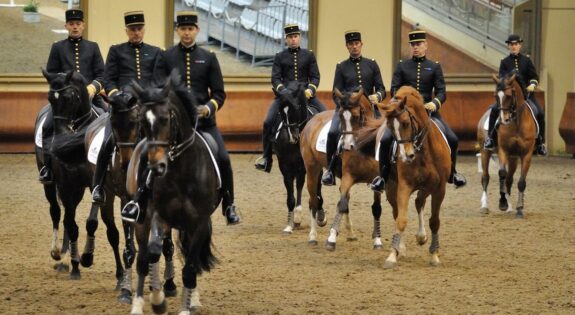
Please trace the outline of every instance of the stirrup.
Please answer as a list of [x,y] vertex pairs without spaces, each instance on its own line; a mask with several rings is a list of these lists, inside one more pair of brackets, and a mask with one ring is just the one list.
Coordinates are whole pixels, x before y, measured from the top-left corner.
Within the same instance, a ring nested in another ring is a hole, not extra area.
[[264,156],[260,156],[256,161],[254,165],[257,170],[260,170],[269,173],[271,172],[272,165],[272,161],[271,158],[267,158]]
[[328,170],[326,170],[323,174],[321,180],[322,185],[329,186],[333,186],[336,184],[335,179],[335,177],[332,171]]
[[[132,200],[126,204],[122,210],[121,213],[122,220],[123,220],[127,222],[133,223],[138,222],[141,211],[140,212],[140,207],[138,203]],[[131,213],[135,211],[127,211],[130,206],[136,208],[135,213],[136,211],[136,215],[135,218],[131,216]]]

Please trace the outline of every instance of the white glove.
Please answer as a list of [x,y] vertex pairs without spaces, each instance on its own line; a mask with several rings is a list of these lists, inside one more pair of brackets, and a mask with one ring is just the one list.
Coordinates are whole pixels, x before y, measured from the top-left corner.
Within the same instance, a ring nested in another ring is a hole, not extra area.
[[433,102],[429,102],[425,104],[424,107],[428,110],[432,112],[436,111],[437,107],[436,106]]
[[313,93],[311,89],[306,89],[304,92],[306,98],[309,99],[313,96]]
[[89,96],[90,100],[91,99],[95,96],[96,90],[96,89],[93,84],[88,84],[86,88],[88,92]]
[[535,84],[531,84],[527,87],[527,91],[530,92],[534,92],[536,86]]
[[379,103],[379,98],[378,94],[373,94],[368,96],[369,101],[373,104],[375,104]]
[[208,106],[206,105],[201,105],[197,107],[196,112],[198,116],[198,118],[202,118],[209,117],[210,114],[210,110]]

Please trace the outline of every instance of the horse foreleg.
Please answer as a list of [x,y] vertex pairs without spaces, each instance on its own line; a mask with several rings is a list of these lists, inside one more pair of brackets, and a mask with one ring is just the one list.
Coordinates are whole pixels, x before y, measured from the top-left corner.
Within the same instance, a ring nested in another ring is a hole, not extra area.
[[61,216],[61,209],[58,203],[57,196],[56,186],[53,184],[46,184],[48,185],[43,185],[45,196],[48,201],[50,206],[49,211],[52,222],[53,235],[51,247],[50,254],[53,259],[57,261],[61,260],[61,249],[59,241],[59,227]]
[[148,255],[147,251],[148,247],[148,240],[150,228],[148,221],[142,225],[136,225],[136,237],[138,245],[139,250],[137,254],[137,266],[136,266],[138,277],[136,292],[132,302],[131,315],[143,315],[143,310],[145,302],[143,296],[144,292],[145,278],[149,271]]
[[163,289],[166,297],[173,297],[177,295],[177,288],[174,282],[175,272],[174,261],[173,263],[174,245],[172,239],[172,235],[171,230],[167,232],[164,239],[163,244],[162,252],[165,259],[164,282]]
[[349,218],[349,191],[353,182],[349,175],[343,175],[340,186],[340,199],[337,205],[337,211],[334,220],[330,229],[328,238],[325,245],[326,249],[330,251],[334,251],[336,247],[337,237],[339,233],[339,227],[342,217],[345,217],[346,227],[348,230],[350,237],[353,237],[353,231],[351,226],[351,222]]
[[500,192],[499,209],[502,211],[506,211],[509,207],[507,197],[508,193],[507,188],[505,184],[506,178],[508,175],[507,166],[508,168],[508,158],[506,154],[500,148],[499,153],[499,163],[500,165],[498,174],[499,176]]
[[531,152],[524,156],[521,160],[521,172],[517,187],[518,187],[518,198],[516,210],[517,210],[516,214],[516,218],[524,218],[524,212],[523,214],[524,204],[524,192],[526,188],[526,180],[527,174],[529,170],[532,157],[532,153]]
[[410,188],[404,184],[398,183],[397,193],[396,194],[397,210],[394,209],[395,224],[396,230],[392,238],[391,250],[384,264],[384,268],[389,269],[397,266],[397,259],[401,253],[405,251],[405,245],[402,238],[402,235],[407,225],[407,210],[409,199],[411,192]]
[[485,214],[489,214],[488,197],[487,190],[489,183],[490,179],[489,170],[489,164],[491,160],[491,152],[482,149],[481,154],[482,176],[481,181],[482,187],[482,191],[481,204],[480,213]]
[[[75,221],[76,208],[80,201],[81,197],[74,196],[75,192],[72,191],[68,193],[71,195],[66,197],[65,199],[61,197],[64,207],[64,227],[68,234],[70,242],[70,254],[72,269],[70,273],[70,280],[77,280],[81,278],[79,267],[79,257],[77,239],[78,241],[78,227]],[[81,193],[83,194],[83,190]]]
[[416,240],[419,245],[424,245],[427,241],[427,237],[424,222],[424,208],[426,203],[426,199],[429,194],[422,191],[424,190],[419,190],[417,196],[415,200],[415,204],[418,215],[418,231],[416,235]]
[[161,282],[159,268],[160,268],[159,261],[154,263],[150,263],[150,274],[149,272],[150,280],[150,287],[151,291],[150,296],[150,302],[153,310],[155,314],[162,314],[166,313],[167,309],[167,302],[165,298],[165,295],[162,289],[162,284]]
[[[317,229],[318,225],[322,226],[326,224],[325,212],[318,210],[322,208],[321,189],[321,180],[320,182],[321,172],[319,171],[314,172],[309,171],[307,175],[307,186],[309,197],[310,221],[310,230],[308,240],[308,245],[317,245]],[[318,221],[319,218],[322,221]]]
[[439,216],[442,203],[444,199],[445,193],[445,184],[442,184],[438,189],[432,196],[431,205],[432,210],[431,212],[431,216],[429,220],[429,224],[432,235],[431,243],[429,249],[431,256],[430,264],[433,266],[439,266],[441,262],[440,263],[439,256],[439,244],[438,231],[440,227],[440,220]]
[[382,211],[381,202],[381,193],[374,193],[374,199],[373,203],[371,207],[372,208],[373,224],[372,238],[374,241],[373,249],[382,249],[383,245],[381,239],[381,235],[380,220]]
[[283,181],[287,194],[287,198],[286,202],[288,210],[288,218],[286,227],[281,231],[285,234],[292,234],[294,227],[294,216],[293,209],[294,211],[296,201],[294,195],[294,190],[293,186],[294,176],[290,172],[286,170],[283,174]]
[[197,273],[196,269],[191,266],[187,261],[182,271],[182,277],[184,288],[182,293],[181,302],[181,306],[180,310],[179,315],[187,315],[198,312],[201,309],[202,305],[200,301],[200,297],[199,290],[197,286]]
[[305,183],[305,175],[306,177],[305,168],[304,170],[302,166],[302,171],[299,172],[296,177],[296,206],[294,210],[294,228],[298,228],[301,224],[302,218],[302,205],[301,207],[302,199],[302,195],[303,187]]
[[[123,277],[121,285],[120,293],[117,298],[118,302],[125,304],[130,304],[132,295],[132,266],[136,256],[136,252],[134,242],[134,226],[130,223],[123,221],[122,223],[124,232],[125,244],[123,255],[123,260],[125,268]],[[123,200],[122,207],[126,204]]]
[[86,268],[92,266],[93,262],[93,255],[95,247],[95,233],[98,227],[98,214],[99,206],[93,203],[88,217],[86,221],[86,227],[87,237],[83,252],[80,261],[82,266]]
[[[115,223],[113,211],[114,211],[113,203],[115,198],[108,198],[108,200],[102,208],[101,216],[103,221],[106,226],[106,231],[107,239],[113,251],[115,261],[116,271],[115,275],[117,281],[116,290],[120,289],[124,271],[120,254],[119,249],[119,241],[120,235]],[[111,192],[107,196],[113,196]]]

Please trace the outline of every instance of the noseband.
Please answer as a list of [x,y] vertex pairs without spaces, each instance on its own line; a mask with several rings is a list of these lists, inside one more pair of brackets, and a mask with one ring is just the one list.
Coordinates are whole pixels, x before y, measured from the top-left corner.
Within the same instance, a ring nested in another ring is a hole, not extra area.
[[[512,99],[511,106],[509,107],[504,108],[502,103],[501,105],[499,98],[497,98],[497,102],[499,106],[499,109],[504,112],[509,112],[511,119],[515,119],[517,115],[517,96],[512,86],[510,86],[503,89],[498,89],[498,93],[500,91],[505,91],[511,89],[512,89],[512,93],[511,95]],[[508,94],[504,94],[505,97],[508,97]]]
[[153,146],[166,147],[170,149],[167,154],[170,161],[173,161],[194,143],[198,121],[198,117],[196,114],[193,129],[192,135],[182,142],[178,143],[177,139],[178,129],[177,125],[173,123],[176,116],[172,110],[170,113],[170,138],[168,141],[160,140],[148,140],[147,143],[149,146]]

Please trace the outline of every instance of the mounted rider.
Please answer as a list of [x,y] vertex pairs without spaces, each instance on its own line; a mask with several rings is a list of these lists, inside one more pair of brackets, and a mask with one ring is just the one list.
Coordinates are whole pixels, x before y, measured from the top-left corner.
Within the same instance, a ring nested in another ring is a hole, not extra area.
[[[534,65],[529,56],[521,53],[521,50],[523,41],[519,35],[511,34],[505,42],[508,46],[510,53],[507,57],[501,60],[499,71],[499,78],[503,78],[508,74],[513,72],[517,73],[517,79],[523,90],[526,101],[534,105],[537,109],[536,119],[539,126],[539,133],[536,142],[536,151],[538,155],[547,155],[547,151],[545,145],[545,123],[544,112],[534,96],[535,89],[539,83],[539,78]],[[497,131],[496,124],[500,111],[497,103],[490,106],[489,129],[484,144],[485,150],[493,150],[495,147]]]
[[[375,59],[370,59],[362,56],[362,52],[363,43],[361,39],[361,32],[352,30],[344,33],[346,46],[351,57],[337,64],[335,74],[333,86],[333,90],[337,89],[340,91],[350,91],[357,87],[362,87],[365,94],[373,105],[380,102],[386,97],[385,88],[379,67]],[[326,146],[326,155],[328,167],[321,180],[323,185],[335,185],[335,177],[333,173],[334,164],[340,132],[339,104],[333,95],[336,107],[328,134]],[[377,107],[373,107],[378,115]]]
[[258,159],[255,164],[256,169],[270,173],[273,161],[272,156],[272,131],[275,118],[278,113],[280,104],[280,95],[285,89],[289,82],[296,81],[301,82],[308,85],[305,91],[306,98],[309,100],[309,105],[317,110],[317,112],[321,112],[326,109],[316,96],[317,89],[320,81],[320,75],[315,55],[309,50],[300,47],[301,32],[298,25],[294,24],[289,24],[284,27],[285,37],[285,41],[288,47],[275,55],[273,64],[271,77],[272,89],[276,96],[273,102],[270,106],[263,125],[262,141],[263,147],[263,156]]
[[[83,11],[76,9],[72,9],[65,12],[65,16],[66,22],[65,27],[68,32],[68,38],[54,43],[51,48],[46,68],[46,71],[50,73],[62,73],[70,71],[74,71],[80,73],[89,83],[86,87],[92,103],[96,106],[106,110],[107,106],[99,95],[104,89],[104,62],[98,44],[94,42],[83,39],[82,35],[85,27]],[[49,111],[42,128],[42,144],[44,160],[44,166],[40,169],[39,181],[44,184],[50,184],[53,180],[53,174],[51,168],[51,156],[49,149],[54,130],[53,117],[52,111]]]
[[[446,99],[446,94],[445,83],[441,66],[438,61],[437,63],[426,58],[427,45],[426,32],[422,30],[414,30],[408,34],[409,42],[411,48],[412,58],[398,63],[394,72],[391,85],[391,92],[393,97],[400,87],[407,85],[416,89],[423,97],[425,104],[425,108],[429,111],[432,118],[441,125],[451,151],[451,173],[448,182],[453,184],[457,187],[461,187],[466,184],[466,180],[464,176],[456,172],[456,162],[458,143],[458,139],[456,135],[442,119],[439,113],[439,110]],[[386,129],[380,143],[379,153],[380,175],[375,178],[370,186],[372,190],[379,192],[383,192],[391,170],[392,151],[393,139],[392,132],[388,129]]]
[[[105,88],[108,92],[108,96],[112,96],[118,93],[122,93],[127,86],[133,81],[143,86],[148,86],[152,81],[154,77],[154,67],[162,52],[160,48],[143,42],[145,31],[145,20],[143,11],[133,11],[124,13],[125,31],[129,41],[121,44],[111,46],[106,60],[104,80],[104,84]],[[94,176],[92,185],[93,189],[92,194],[93,203],[100,204],[104,203],[106,197],[102,185],[105,179],[106,172],[114,150],[115,144],[109,120],[105,127],[105,134],[103,143],[99,152]]]

